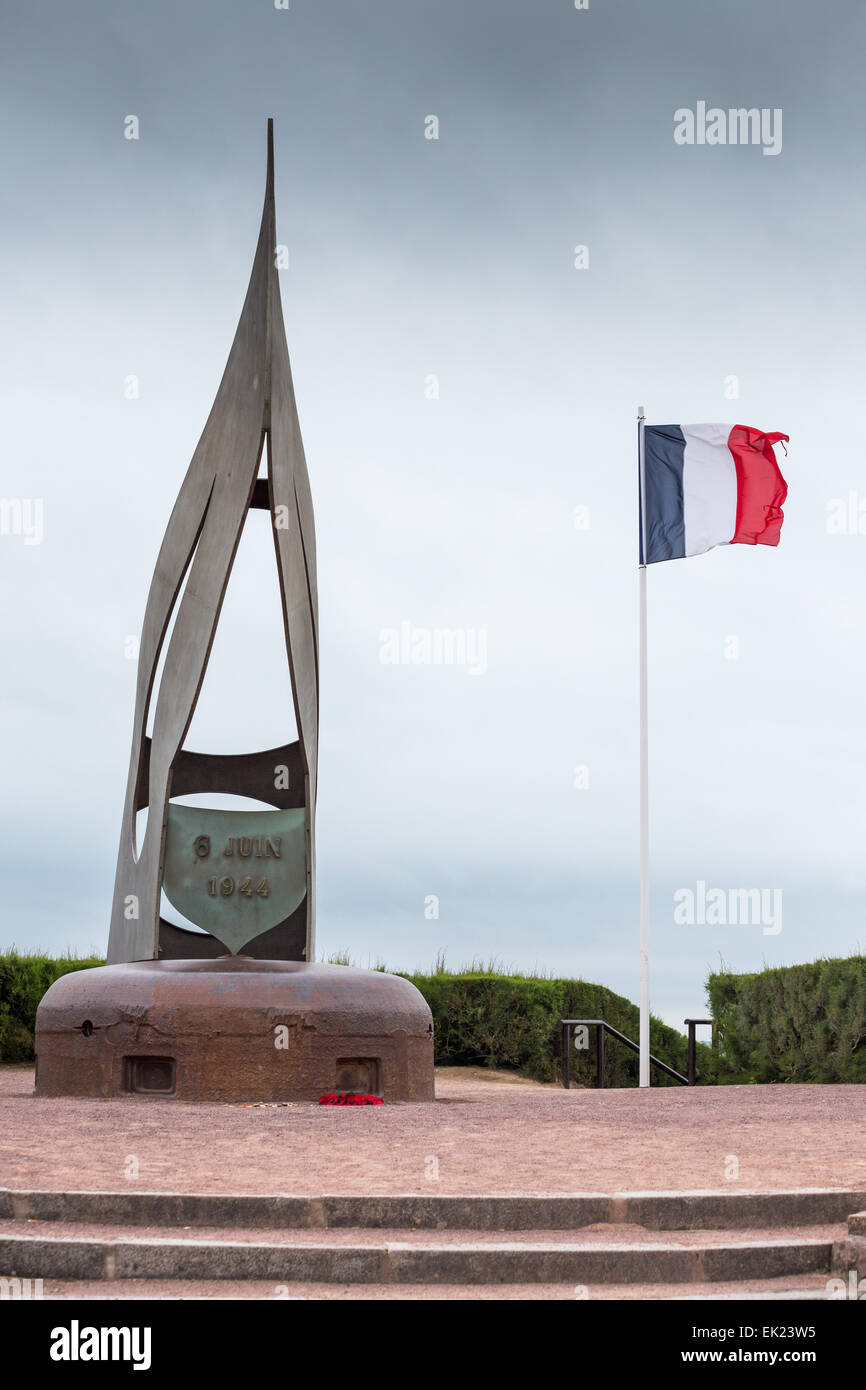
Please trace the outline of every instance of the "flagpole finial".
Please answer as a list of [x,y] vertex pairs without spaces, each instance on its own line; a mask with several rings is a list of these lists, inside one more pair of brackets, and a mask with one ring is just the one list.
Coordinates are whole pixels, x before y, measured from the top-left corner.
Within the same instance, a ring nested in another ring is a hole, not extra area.
[[645,419],[645,408],[642,404],[638,408],[638,419]]

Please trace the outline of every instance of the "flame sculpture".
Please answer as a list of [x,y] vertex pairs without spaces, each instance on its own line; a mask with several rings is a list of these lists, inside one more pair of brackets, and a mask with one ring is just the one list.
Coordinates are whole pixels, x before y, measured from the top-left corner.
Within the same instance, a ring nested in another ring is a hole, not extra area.
[[[249,286],[222,381],[169,520],[149,592],[140,645],[133,736],[117,866],[108,953],[109,964],[141,960],[210,957],[241,949],[260,959],[313,960],[315,920],[315,814],[319,712],[317,583],[313,508],[286,341],[275,256],[273,121],[268,121],[267,190]],[[226,588],[249,507],[267,508],[271,515],[298,740],[283,747],[245,755],[199,754],[182,748],[202,684]],[[170,797],[219,791],[255,798],[274,808],[274,812],[218,812],[170,803]],[[159,916],[162,886],[172,901],[207,934],[178,927]],[[173,613],[175,617],[158,691],[154,697],[155,674]],[[136,845],[136,815],[149,808],[143,843]],[[264,446],[267,450],[268,480],[257,478]],[[153,736],[146,736],[149,707],[155,697]]]

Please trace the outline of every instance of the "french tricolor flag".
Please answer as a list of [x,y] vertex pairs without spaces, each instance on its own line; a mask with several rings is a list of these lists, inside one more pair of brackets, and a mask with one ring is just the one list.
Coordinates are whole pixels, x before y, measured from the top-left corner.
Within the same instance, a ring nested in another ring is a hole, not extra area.
[[[645,506],[640,547],[642,564],[696,555],[722,544],[778,545],[788,487],[775,460],[773,445],[790,437],[781,433],[765,433],[748,425],[700,424],[644,426],[644,460]],[[643,534],[646,538],[646,561],[644,557]]]

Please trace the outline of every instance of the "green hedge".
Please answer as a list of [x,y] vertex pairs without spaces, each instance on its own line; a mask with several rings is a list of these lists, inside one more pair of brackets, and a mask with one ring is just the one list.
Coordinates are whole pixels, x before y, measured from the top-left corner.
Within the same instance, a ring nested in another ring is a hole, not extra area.
[[55,979],[67,972],[105,964],[101,959],[54,958],[43,956],[10,954],[0,955],[0,1061],[28,1061],[34,1058],[34,1030],[36,1009],[42,997]]
[[[638,1038],[638,1010],[632,1003],[603,987],[574,980],[506,976],[490,972],[443,973],[407,975],[428,1001],[434,1018],[436,1063],[446,1065],[475,1065],[514,1070],[540,1081],[553,1081],[561,1078],[559,1018],[603,1018],[633,1040]],[[33,1034],[37,1004],[54,979],[65,972],[104,964],[100,959],[65,959],[11,954],[0,957],[0,1061],[25,1061],[33,1058]],[[683,1035],[655,1019],[651,1021],[651,1051],[680,1072],[686,1072],[686,1041]],[[606,1076],[607,1085],[624,1086],[637,1084],[637,1055],[608,1038]],[[576,1085],[593,1084],[595,1076],[594,1029],[590,1032],[588,1050],[572,1050],[572,1078]],[[700,1079],[709,1080],[715,1076],[715,1058],[708,1047],[698,1048]],[[655,1084],[676,1084],[654,1070]]]
[[[710,975],[707,990],[716,1027],[718,1052],[698,1043],[698,1079],[704,1083],[831,1082],[866,1082],[866,957],[857,956],[740,975],[720,973]],[[631,1039],[638,1037],[638,1010],[630,1001],[603,987],[575,980],[500,975],[492,970],[407,975],[425,997],[433,1012],[437,1064],[478,1065],[515,1071],[541,1081],[560,1080],[559,1018],[603,1018]],[[0,1061],[32,1061],[35,1012],[40,998],[57,977],[69,971],[101,965],[103,960],[9,954],[0,955]],[[682,1073],[686,1072],[686,1038],[654,1018],[651,1022],[651,1047],[654,1054]],[[637,1055],[608,1039],[606,1082],[614,1087],[637,1084]],[[591,1033],[588,1050],[572,1050],[572,1075],[576,1084],[592,1085],[595,1075],[595,1039]],[[653,1084],[675,1084],[654,1070]]]
[[845,959],[827,959],[808,964],[769,969],[753,974],[711,974],[707,988],[717,1029],[720,1064],[728,1070],[731,1082],[866,1082],[866,957],[857,956]]
[[[603,987],[576,980],[504,976],[488,973],[409,975],[430,1006],[434,1018],[436,1062],[443,1065],[477,1065],[514,1070],[540,1081],[561,1080],[560,1018],[602,1018],[628,1037],[637,1040],[639,1012],[635,1004]],[[653,1018],[650,1032],[652,1053],[683,1074],[687,1066],[687,1038]],[[638,1055],[608,1036],[607,1043],[606,1083],[614,1087],[638,1084]],[[572,1050],[571,1076],[576,1085],[591,1085],[595,1078],[595,1030],[590,1030],[588,1050]],[[698,1068],[703,1081],[714,1079],[715,1058],[705,1045],[698,1050]],[[655,1068],[652,1083],[678,1085]]]

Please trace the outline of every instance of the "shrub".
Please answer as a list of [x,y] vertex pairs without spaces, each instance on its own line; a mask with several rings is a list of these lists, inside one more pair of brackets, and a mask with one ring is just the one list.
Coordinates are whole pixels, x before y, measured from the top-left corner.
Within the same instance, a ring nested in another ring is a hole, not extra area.
[[42,997],[56,978],[70,971],[101,965],[105,962],[97,958],[80,959],[69,957],[56,959],[43,955],[20,955],[13,952],[0,956],[0,1061],[28,1061],[34,1058],[34,1033],[36,1009]]
[[808,964],[769,969],[753,974],[711,974],[707,988],[716,1025],[721,1066],[728,1070],[731,1082],[866,1082],[866,957],[857,956],[845,959],[827,959]]
[[[561,1080],[560,1018],[602,1018],[630,1038],[638,1039],[638,1008],[629,1001],[604,987],[575,980],[512,976],[481,972],[460,974],[408,975],[427,1001],[433,1013],[436,1063],[443,1065],[476,1065],[514,1070],[539,1081]],[[651,1052],[683,1074],[687,1065],[687,1038],[656,1019],[651,1019]],[[606,1084],[614,1087],[638,1084],[638,1056],[611,1037],[607,1037]],[[595,1044],[591,1033],[588,1050],[572,1050],[570,1071],[574,1085],[593,1085],[595,1078]],[[710,1048],[698,1046],[698,1067],[704,1081],[714,1078],[714,1061]],[[679,1085],[653,1068],[653,1084]]]

